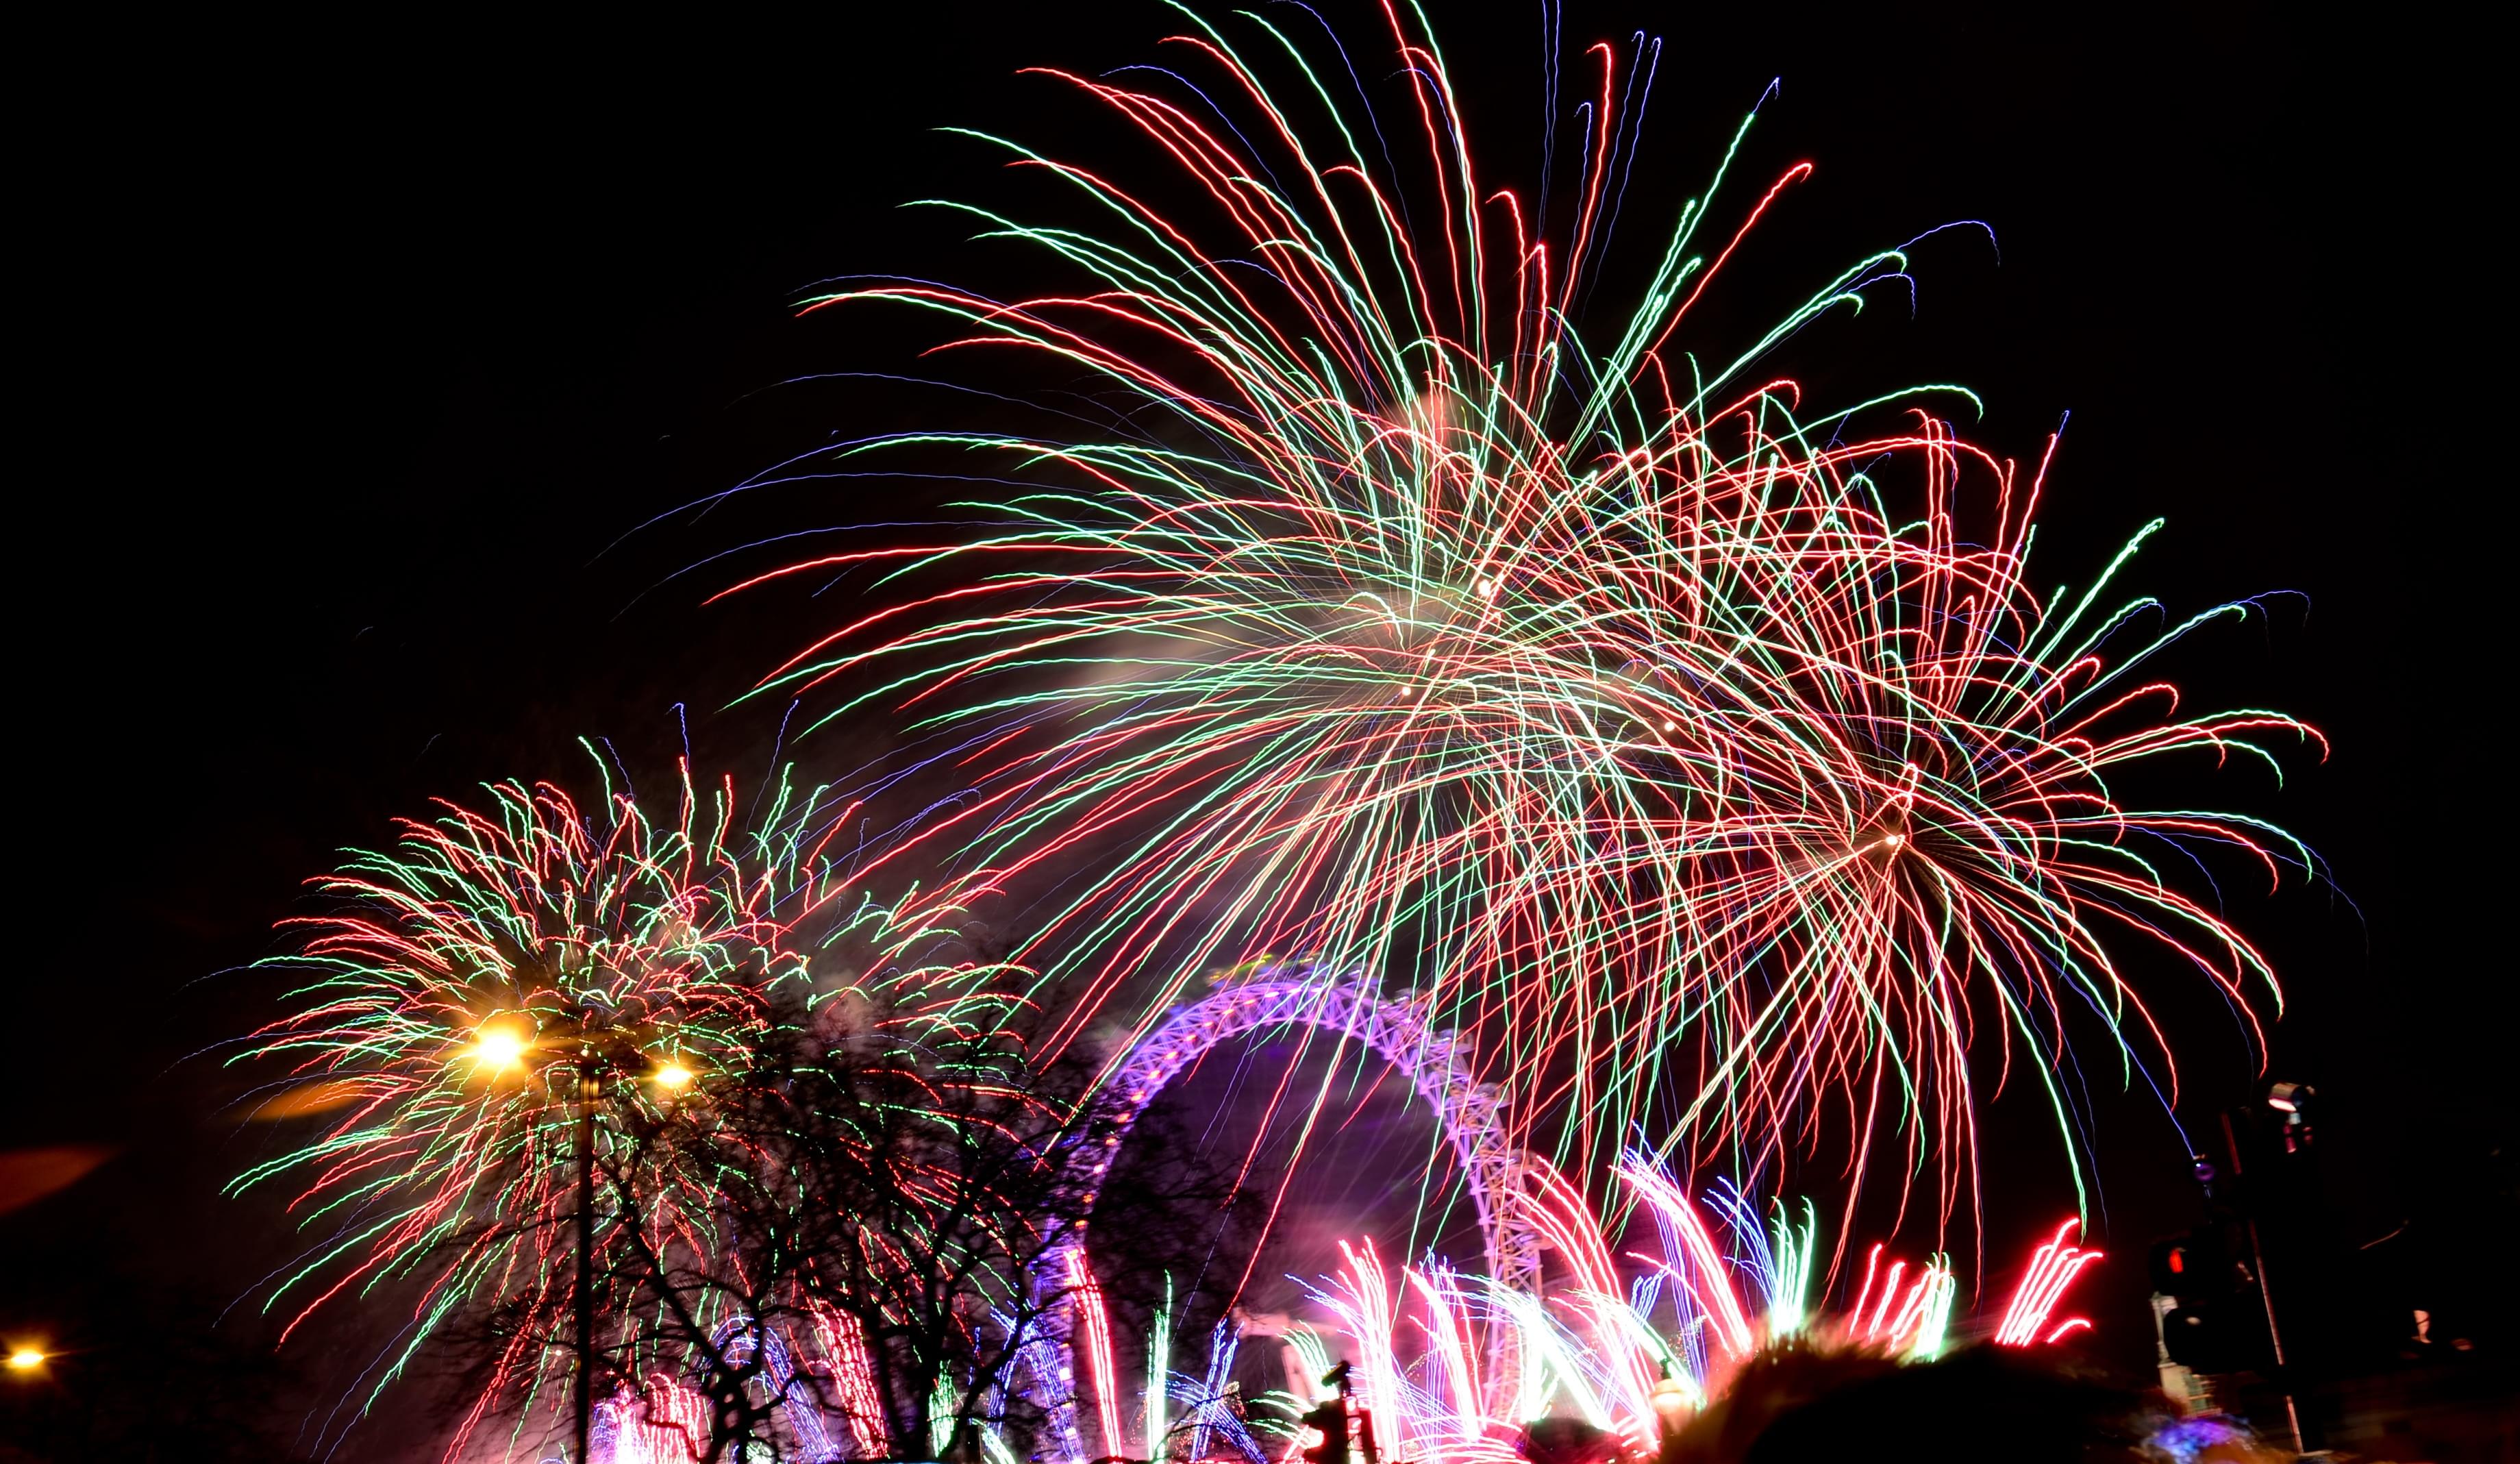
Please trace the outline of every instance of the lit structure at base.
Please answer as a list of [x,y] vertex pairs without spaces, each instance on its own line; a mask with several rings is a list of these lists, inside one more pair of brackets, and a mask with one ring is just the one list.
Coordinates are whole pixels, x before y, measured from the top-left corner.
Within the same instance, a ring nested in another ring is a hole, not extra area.
[[[1120,1061],[1108,1082],[1131,1118],[1218,1043],[1282,1027],[1307,1025],[1359,1041],[1393,1066],[1427,1104],[1465,1175],[1491,1261],[1488,1274],[1463,1273],[1431,1257],[1389,1274],[1371,1240],[1341,1247],[1342,1267],[1312,1294],[1340,1323],[1337,1334],[1354,1363],[1355,1391],[1386,1457],[1489,1464],[1513,1458],[1516,1430],[1562,1399],[1594,1423],[1644,1442],[1676,1396],[1692,1408],[1718,1393],[1730,1372],[1766,1348],[1792,1345],[1855,1348],[1929,1363],[1951,1345],[1958,1281],[1946,1257],[1916,1265],[1873,1244],[1847,1310],[1814,1315],[1816,1226],[1807,1202],[1798,1222],[1779,1205],[1771,1229],[1747,1197],[1729,1183],[1694,1201],[1681,1179],[1636,1153],[1614,1170],[1619,1188],[1661,1236],[1663,1257],[1640,1275],[1623,1275],[1619,1238],[1602,1228],[1585,1192],[1547,1163],[1513,1148],[1501,1095],[1470,1077],[1459,1035],[1429,1027],[1422,1001],[1379,997],[1364,978],[1277,968],[1174,1011]],[[1053,1312],[1052,1374],[1040,1379],[1058,1445],[1071,1461],[1089,1458],[1076,1414],[1078,1370],[1095,1397],[1102,1454],[1140,1457],[1154,1451],[1149,1440],[1126,1438],[1108,1319],[1079,1244],[1058,1252],[1053,1276],[1075,1300]],[[1990,1342],[2012,1348],[2053,1344],[2089,1322],[2048,1323],[2068,1287],[2100,1254],[2067,1245],[2067,1220],[2034,1253]],[[1556,1255],[1563,1283],[1543,1288],[1542,1253]],[[1108,1151],[1089,1178],[1097,1184],[1108,1168]],[[1757,1293],[1744,1297],[1736,1276],[1749,1276]]]
[[[1845,1279],[1846,1304],[1830,1310],[1817,1298],[1819,1238],[1811,1205],[1762,1207],[1727,1181],[1702,1194],[1642,1153],[1629,1153],[1608,1177],[1622,1222],[1604,1225],[1594,1195],[1543,1160],[1506,1148],[1498,1095],[1468,1079],[1456,1035],[1429,1029],[1418,1002],[1380,998],[1359,978],[1276,968],[1175,1012],[1117,1064],[1109,1080],[1132,1120],[1207,1051],[1235,1037],[1299,1024],[1341,1032],[1391,1063],[1429,1104],[1467,1174],[1492,1259],[1489,1273],[1462,1271],[1430,1255],[1391,1268],[1370,1239],[1340,1244],[1338,1266],[1309,1293],[1326,1320],[1299,1324],[1279,1338],[1294,1360],[1285,1392],[1245,1412],[1228,1404],[1226,1387],[1243,1332],[1218,1326],[1199,1374],[1174,1370],[1170,1306],[1157,1310],[1134,1390],[1081,1243],[1052,1252],[1037,1282],[1063,1295],[1021,1348],[1009,1384],[1048,1423],[1037,1455],[1068,1461],[1228,1451],[1255,1464],[1289,1458],[1290,1420],[1333,1356],[1350,1360],[1356,1400],[1383,1456],[1439,1464],[1512,1464],[1525,1423],[1563,1410],[1642,1449],[1677,1417],[1722,1396],[1735,1371],[1778,1348],[1848,1349],[1926,1364],[1963,1338],[2013,1348],[2051,1346],[2090,1323],[2052,1318],[2060,1301],[2099,1253],[2067,1243],[2076,1222],[2062,1222],[2028,1258],[2000,1319],[1955,1333],[1958,1280],[1945,1257],[1918,1265],[1876,1243]],[[796,1458],[813,1463],[895,1456],[856,1322],[818,1308],[798,1361],[790,1340],[735,1318],[718,1327],[712,1343],[734,1361],[763,1348],[762,1386],[780,1398]],[[600,1405],[590,1464],[667,1464],[706,1438],[708,1400],[678,1376],[663,1371]],[[1003,1428],[981,1427],[982,1450],[1006,1464],[1019,1457]],[[1629,1243],[1626,1232],[1646,1222],[1660,1241],[1658,1257]],[[1087,1170],[1096,1185],[1109,1172],[1109,1146]],[[1094,1416],[1092,1448],[1078,1412],[1089,1393]]]
[[[1539,1243],[1513,1198],[1522,1166],[1501,1093],[1473,1079],[1458,1034],[1429,1026],[1424,1000],[1384,998],[1363,975],[1319,973],[1303,968],[1272,968],[1174,1012],[1130,1050],[1106,1082],[1132,1123],[1163,1088],[1218,1044],[1251,1033],[1299,1025],[1338,1033],[1387,1061],[1431,1108],[1439,1130],[1457,1157],[1478,1220],[1494,1285],[1527,1292],[1538,1285]],[[1065,1395],[1053,1409],[1055,1435],[1073,1457],[1087,1457],[1074,1414],[1074,1342],[1083,1342],[1106,1454],[1126,1453],[1108,1382],[1107,1332],[1079,1242],[1060,1249],[1045,1266],[1049,1284],[1073,1288],[1080,1301],[1073,1323],[1056,1326],[1052,1341],[1060,1374],[1052,1385]],[[1497,1400],[1511,1397],[1517,1390],[1517,1332],[1490,1328],[1485,1376]],[[1089,1189],[1100,1186],[1119,1138],[1115,1133],[1102,1158],[1082,1179]]]

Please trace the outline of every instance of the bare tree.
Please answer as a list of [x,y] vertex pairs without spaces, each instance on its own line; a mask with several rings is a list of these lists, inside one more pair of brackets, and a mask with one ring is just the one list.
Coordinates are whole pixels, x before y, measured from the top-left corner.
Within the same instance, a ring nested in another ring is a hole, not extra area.
[[[826,1449],[865,1457],[979,1459],[984,1430],[1024,1457],[1045,1422],[1049,1341],[1074,1302],[1075,1278],[1055,1261],[1080,1243],[1089,1217],[1101,1233],[1131,1236],[1096,1280],[1115,1304],[1148,1305],[1174,1276],[1249,1238],[1233,1177],[1175,1144],[1176,1162],[1142,1167],[1139,1181],[1105,1194],[1087,1187],[1126,1125],[1120,1109],[1092,1093],[1087,1066],[1030,1064],[1019,1029],[908,1028],[861,1007],[847,1018],[795,1012],[749,1055],[749,1065],[664,1115],[629,1116],[599,1161],[607,1239],[594,1265],[602,1314],[594,1386],[633,1405],[641,1424],[679,1431],[692,1459],[809,1458]],[[484,1341],[569,1334],[553,1299],[536,1296],[490,1316]],[[705,1176],[705,1205],[694,1205],[695,1176]],[[706,1417],[673,1400],[698,1395]]]

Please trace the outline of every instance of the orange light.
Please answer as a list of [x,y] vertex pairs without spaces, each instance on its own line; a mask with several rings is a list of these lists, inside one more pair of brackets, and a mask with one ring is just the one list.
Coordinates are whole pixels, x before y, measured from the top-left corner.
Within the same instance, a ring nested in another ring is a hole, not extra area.
[[29,1372],[41,1367],[48,1355],[35,1348],[21,1347],[12,1350],[5,1361],[10,1370],[20,1372]]
[[669,1061],[659,1067],[652,1075],[654,1080],[660,1086],[669,1090],[679,1090],[689,1085],[697,1075],[690,1070],[677,1063]]
[[503,1072],[518,1066],[522,1061],[528,1044],[522,1035],[508,1028],[484,1028],[478,1031],[469,1055],[475,1064],[489,1072]]

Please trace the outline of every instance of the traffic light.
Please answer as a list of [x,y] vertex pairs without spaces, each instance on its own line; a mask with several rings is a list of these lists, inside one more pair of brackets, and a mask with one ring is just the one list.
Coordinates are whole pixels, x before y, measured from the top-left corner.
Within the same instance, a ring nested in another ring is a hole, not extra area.
[[1344,1397],[1332,1397],[1303,1416],[1301,1423],[1321,1435],[1319,1442],[1306,1447],[1302,1456],[1312,1464],[1350,1464],[1351,1454],[1348,1406]]
[[2155,1292],[2185,1302],[2221,1296],[2232,1290],[2237,1277],[2219,1226],[2209,1226],[2155,1242],[2150,1251],[2151,1283]]
[[2215,1374],[2265,1368],[2272,1360],[2263,1303],[2254,1277],[2236,1261],[2222,1225],[2212,1224],[2153,1243],[2148,1262],[2154,1290],[2178,1303],[2161,1319],[2161,1342],[2171,1360],[2199,1373]]

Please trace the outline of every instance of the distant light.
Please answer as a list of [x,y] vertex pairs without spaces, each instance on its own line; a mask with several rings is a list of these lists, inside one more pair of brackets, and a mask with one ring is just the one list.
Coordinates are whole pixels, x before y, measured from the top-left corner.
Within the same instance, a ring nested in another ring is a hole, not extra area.
[[33,1348],[20,1348],[13,1350],[6,1359],[7,1365],[12,1371],[26,1372],[39,1368],[47,1359],[47,1354]]
[[1887,847],[1896,848],[1902,846],[1905,841],[1903,834],[1893,833],[1885,836],[1882,842]]
[[655,1071],[652,1077],[661,1086],[670,1090],[679,1090],[689,1085],[694,1079],[696,1074],[676,1063],[668,1062]]
[[1494,579],[1482,578],[1477,583],[1477,593],[1483,598],[1493,598],[1498,590],[1498,584]]
[[1670,733],[1676,731],[1677,723],[1675,719],[1665,718],[1661,724],[1661,730],[1665,733]]
[[470,1055],[476,1064],[492,1072],[504,1071],[517,1067],[523,1059],[527,1044],[523,1036],[511,1029],[496,1028],[479,1030]]

